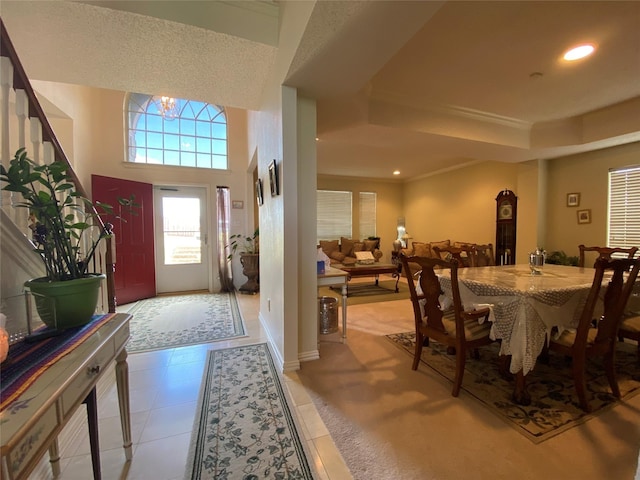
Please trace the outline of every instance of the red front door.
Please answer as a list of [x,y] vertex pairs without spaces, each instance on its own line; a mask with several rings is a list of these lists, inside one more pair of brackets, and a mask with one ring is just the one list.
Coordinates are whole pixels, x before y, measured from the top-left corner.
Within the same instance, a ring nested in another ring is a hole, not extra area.
[[[115,215],[104,216],[104,221],[113,223],[116,243],[115,286],[117,304],[120,305],[156,296],[155,273],[154,238],[153,213],[153,196],[151,184],[101,176],[92,175],[92,200],[109,204],[114,207],[114,213],[123,218],[115,218]],[[136,208],[137,215],[130,214],[118,204],[118,197],[130,198],[131,194],[135,196],[135,202],[140,205]]]

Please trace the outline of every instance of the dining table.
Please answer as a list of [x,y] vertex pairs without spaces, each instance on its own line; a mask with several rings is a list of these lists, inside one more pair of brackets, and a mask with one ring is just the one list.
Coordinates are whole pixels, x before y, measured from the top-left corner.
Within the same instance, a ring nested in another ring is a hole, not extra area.
[[[547,264],[534,270],[529,264],[508,265],[462,268],[458,269],[458,281],[462,304],[465,309],[490,308],[491,338],[500,341],[500,355],[510,359],[509,370],[516,378],[513,400],[517,403],[527,406],[531,400],[526,388],[525,376],[534,369],[537,359],[556,327],[560,331],[576,328],[594,278],[595,269],[560,265]],[[451,280],[449,270],[439,275],[444,297],[451,298]]]

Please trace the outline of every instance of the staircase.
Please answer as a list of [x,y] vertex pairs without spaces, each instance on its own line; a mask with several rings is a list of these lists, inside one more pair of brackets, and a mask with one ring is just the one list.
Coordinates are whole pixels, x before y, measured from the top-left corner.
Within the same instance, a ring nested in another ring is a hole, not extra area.
[[[18,149],[24,147],[29,157],[39,164],[62,162],[68,165],[68,171],[77,190],[83,196],[89,199],[54,132],[23,68],[3,23],[0,18],[0,160],[6,168]],[[28,217],[24,208],[17,208],[13,205],[20,200],[20,196],[2,191],[0,198],[0,312],[7,317],[6,327],[12,341],[24,335],[26,328],[26,307],[23,283],[28,279],[45,275],[41,259],[33,252],[34,247],[29,238]],[[103,286],[97,312],[115,312],[116,305],[114,279],[113,246],[114,238],[109,241],[101,242],[92,271],[106,274],[107,280]],[[102,225],[102,221],[93,208],[94,218]]]

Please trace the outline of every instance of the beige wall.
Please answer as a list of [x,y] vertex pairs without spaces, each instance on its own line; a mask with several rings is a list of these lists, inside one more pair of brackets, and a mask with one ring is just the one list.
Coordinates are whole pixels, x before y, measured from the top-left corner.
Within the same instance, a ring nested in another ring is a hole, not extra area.
[[353,228],[352,237],[362,239],[362,236],[358,230],[359,226],[359,211],[358,204],[360,192],[376,192],[376,224],[377,234],[380,238],[381,249],[384,255],[380,262],[391,262],[392,242],[397,238],[397,218],[404,215],[403,204],[403,185],[399,182],[384,181],[352,177],[339,177],[324,175],[319,175],[317,188],[321,190],[353,191],[353,215],[352,222]]
[[[608,169],[640,165],[640,141],[632,144],[552,160],[548,162],[548,170],[547,241],[545,247],[548,251],[564,250],[567,255],[578,256],[578,246],[581,242],[587,245],[607,245]],[[591,224],[578,224],[576,210],[591,209]],[[576,207],[566,207],[566,197],[568,193],[580,193],[580,205]]]
[[[406,184],[404,190],[404,200],[407,231],[414,241],[438,241],[446,239],[457,241],[480,243],[495,243],[496,197],[505,188],[513,191],[518,197],[517,184],[517,165],[492,162],[484,162],[471,165],[466,168],[454,170],[412,181]],[[520,197],[518,206],[520,210]]]
[[[245,233],[253,231],[253,193],[252,182],[248,181],[247,111],[227,108],[229,171],[139,164],[125,162],[125,151],[124,112],[125,92],[60,84],[49,82],[33,82],[39,93],[47,102],[63,111],[70,119],[53,120],[55,130],[56,123],[67,126],[59,139],[82,183],[89,194],[91,189],[91,175],[94,174],[148,183],[155,185],[197,186],[207,189],[208,201],[208,218],[213,219],[216,213],[215,190],[217,185],[229,186],[232,200],[244,200],[244,209],[231,209],[231,233]],[[210,283],[212,290],[218,290],[219,284],[215,255],[216,246],[215,222],[211,221],[209,225],[208,238],[212,240],[209,245],[209,256],[212,265]],[[237,287],[245,281],[239,265],[234,265],[234,279]],[[70,123],[74,127],[68,132]]]

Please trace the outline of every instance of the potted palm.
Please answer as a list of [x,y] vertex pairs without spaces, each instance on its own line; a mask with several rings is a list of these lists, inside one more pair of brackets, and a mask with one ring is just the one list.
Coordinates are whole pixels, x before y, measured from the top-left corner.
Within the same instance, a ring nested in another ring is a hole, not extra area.
[[[63,329],[88,323],[95,312],[101,283],[105,275],[90,272],[98,246],[102,240],[111,236],[112,224],[104,224],[96,219],[98,208],[103,214],[112,213],[112,206],[98,202],[94,203],[78,193],[68,173],[68,166],[60,161],[40,166],[27,157],[26,149],[20,148],[10,162],[8,169],[0,164],[0,182],[4,183],[3,190],[20,194],[23,199],[14,205],[28,210],[34,250],[43,261],[46,273],[44,277],[28,280],[25,285],[35,297],[35,304],[42,321],[51,328]],[[132,198],[118,201],[131,210],[135,204]]]
[[248,279],[246,283],[241,286],[239,290],[242,292],[254,294],[259,292],[259,228],[256,228],[252,235],[248,236],[240,234],[235,234],[229,237],[230,241],[228,245],[230,252],[227,259],[232,260],[233,256],[238,252],[240,256],[240,261],[243,268],[243,273]]

